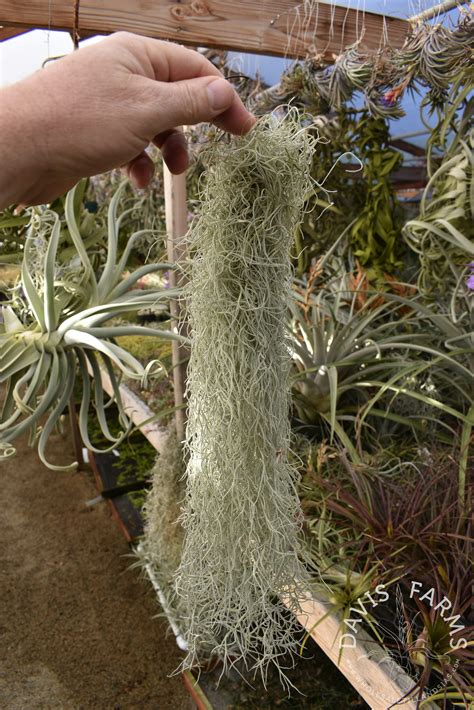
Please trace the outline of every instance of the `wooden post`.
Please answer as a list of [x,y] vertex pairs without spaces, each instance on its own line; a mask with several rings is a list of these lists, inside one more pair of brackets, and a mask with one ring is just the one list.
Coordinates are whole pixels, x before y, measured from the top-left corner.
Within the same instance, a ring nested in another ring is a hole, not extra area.
[[[183,258],[185,250],[181,240],[187,232],[186,172],[180,175],[172,175],[164,162],[163,171],[168,261],[176,264]],[[184,397],[186,374],[185,365],[182,361],[186,358],[186,348],[176,341],[172,341],[172,357],[175,406],[181,406],[184,402]],[[185,418],[185,409],[178,409],[175,414],[176,433],[179,441],[184,440]],[[177,329],[179,321],[180,311],[179,301],[174,300],[170,301],[170,310],[172,318],[172,327]],[[174,270],[169,272],[170,288],[180,285],[182,281]]]

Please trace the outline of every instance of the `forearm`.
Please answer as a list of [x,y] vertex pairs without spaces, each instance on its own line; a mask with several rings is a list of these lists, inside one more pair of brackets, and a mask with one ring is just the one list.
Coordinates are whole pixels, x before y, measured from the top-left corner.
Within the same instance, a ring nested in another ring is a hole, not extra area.
[[0,90],[0,209],[16,204],[31,200],[31,196],[38,192],[41,169],[44,169],[41,143],[43,139],[42,118],[38,114],[38,108],[30,95],[29,86],[21,82]]

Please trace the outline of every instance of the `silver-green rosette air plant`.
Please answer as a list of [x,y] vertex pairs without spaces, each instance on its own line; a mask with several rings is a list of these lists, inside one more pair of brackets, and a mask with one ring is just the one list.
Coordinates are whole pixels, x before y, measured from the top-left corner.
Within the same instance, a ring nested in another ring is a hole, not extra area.
[[[33,210],[28,235],[26,239],[19,283],[8,304],[3,307],[3,325],[0,331],[0,384],[5,384],[5,396],[0,418],[0,456],[5,457],[16,453],[12,442],[20,435],[28,431],[31,442],[37,439],[39,456],[50,467],[45,456],[45,448],[49,437],[69,402],[79,373],[82,383],[82,392],[79,420],[80,431],[84,444],[94,451],[88,432],[88,415],[92,399],[98,422],[112,449],[129,433],[132,425],[122,405],[119,388],[120,375],[145,380],[154,369],[153,364],[146,368],[113,340],[121,335],[149,335],[172,339],[180,338],[179,334],[169,331],[120,323],[110,324],[111,320],[146,307],[167,301],[178,293],[170,289],[142,290],[136,287],[138,280],[148,273],[173,269],[173,264],[145,264],[124,278],[124,274],[134,243],[143,236],[138,232],[132,235],[123,253],[119,256],[117,248],[121,217],[116,214],[121,188],[113,195],[108,212],[107,256],[99,274],[95,273],[81,234],[75,207],[76,186],[67,196],[65,203],[65,222],[55,212],[47,209]],[[101,362],[112,383],[123,431],[118,437],[111,434],[107,423],[101,377]],[[66,229],[68,240],[74,244],[75,255],[66,265],[58,260],[58,248]]]
[[190,251],[193,257],[189,287],[189,312],[191,351],[188,374],[187,487],[185,506],[181,521],[185,531],[182,557],[175,584],[189,653],[183,665],[189,666],[211,654],[222,658],[225,668],[241,659],[247,668],[265,674],[270,662],[275,662],[284,681],[285,653],[298,650],[297,622],[280,600],[284,594],[292,611],[298,611],[302,588],[308,580],[300,537],[301,515],[296,488],[297,475],[289,460],[290,356],[285,323],[292,275],[290,251],[308,193],[314,188],[310,170],[316,139],[302,124],[294,108],[284,117],[263,117],[246,137],[214,140],[205,151],[206,170],[200,216],[191,230]]

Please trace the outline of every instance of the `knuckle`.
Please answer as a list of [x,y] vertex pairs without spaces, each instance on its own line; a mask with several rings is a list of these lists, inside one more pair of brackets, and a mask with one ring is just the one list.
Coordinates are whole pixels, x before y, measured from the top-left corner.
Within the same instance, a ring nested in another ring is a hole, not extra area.
[[113,33],[112,38],[117,41],[124,44],[129,44],[132,42],[136,41],[136,36],[132,33],[125,31],[120,31]]

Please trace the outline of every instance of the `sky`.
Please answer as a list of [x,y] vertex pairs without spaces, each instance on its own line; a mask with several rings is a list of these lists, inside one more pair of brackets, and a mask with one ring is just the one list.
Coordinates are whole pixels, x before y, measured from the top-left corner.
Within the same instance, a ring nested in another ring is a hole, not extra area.
[[[36,30],[0,43],[0,86],[13,83],[41,68],[42,63],[49,58],[72,52],[72,42],[68,33],[62,32]],[[435,4],[436,0],[340,0],[337,5],[406,18]],[[232,64],[235,70],[252,75],[259,71],[264,81],[270,84],[277,83],[288,62],[277,58],[231,52]],[[418,115],[417,100],[407,96],[405,103],[406,116],[396,121],[392,127],[392,135],[399,135],[418,131],[423,127]],[[85,45],[98,40],[100,38],[92,38],[80,44]],[[423,137],[412,139],[416,142],[423,143]],[[453,11],[450,15],[457,13]]]

